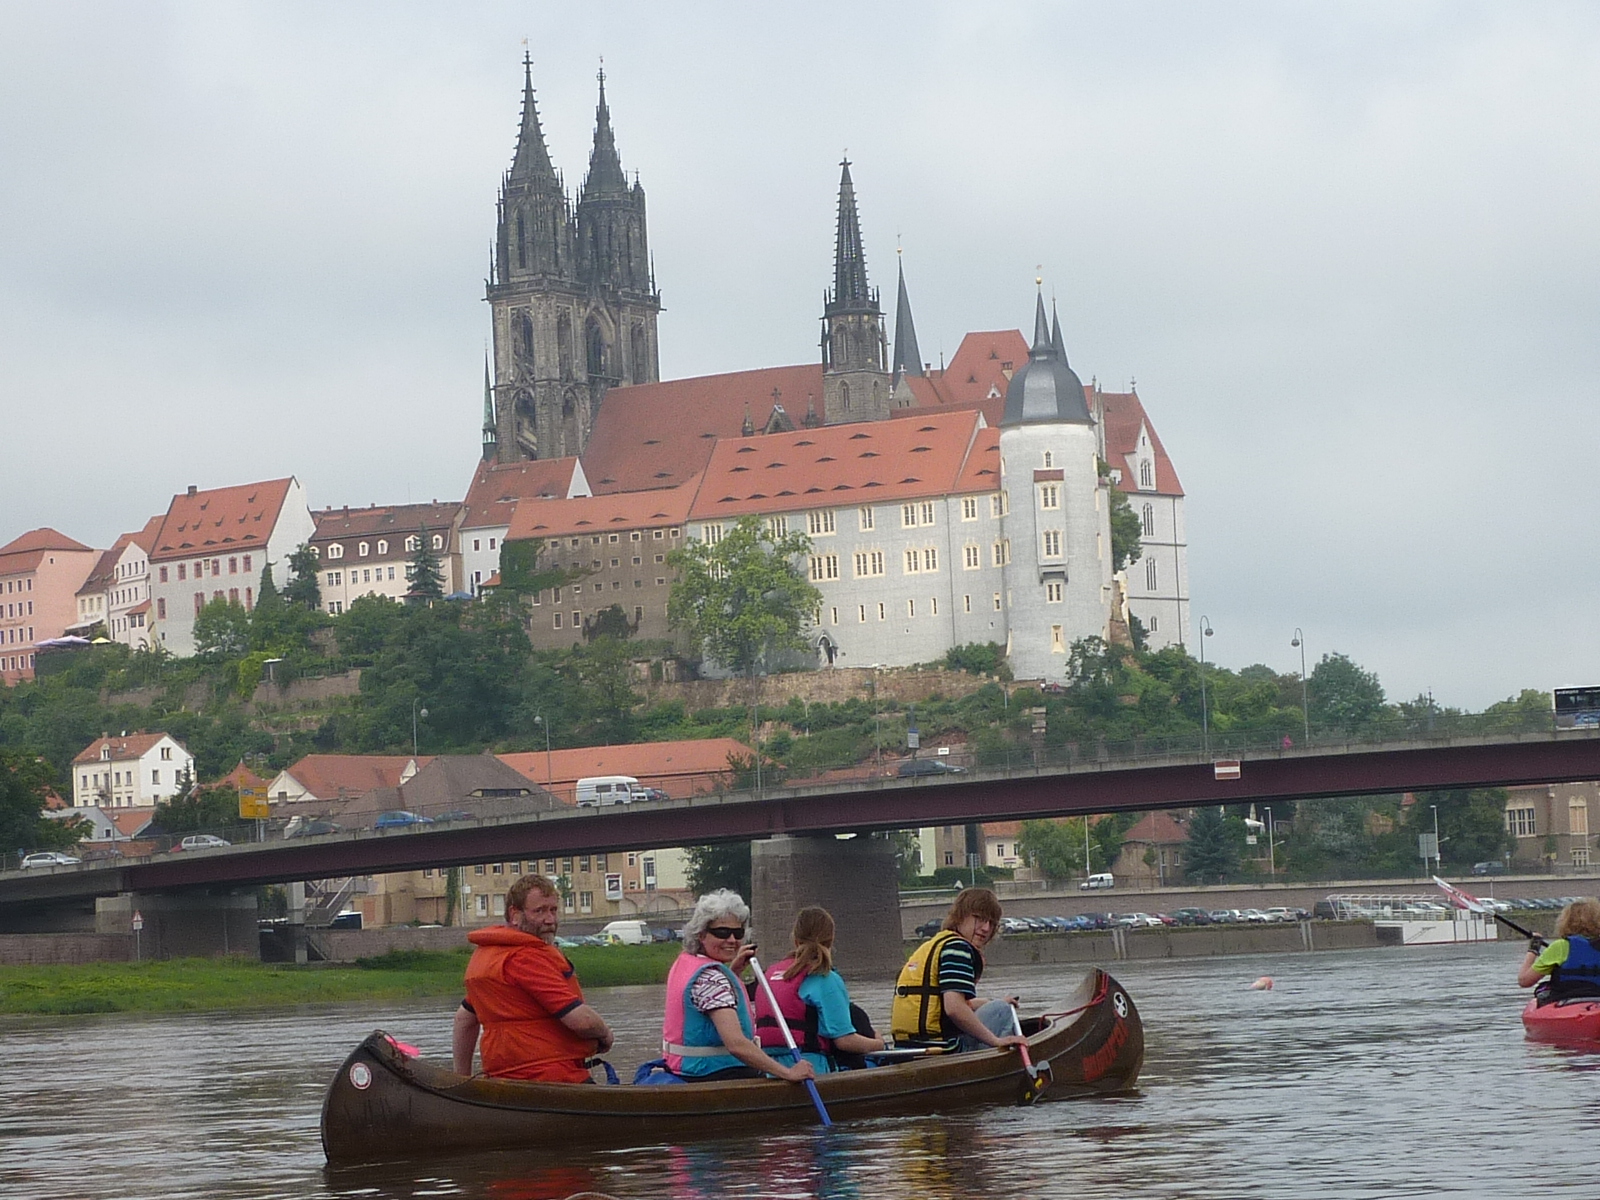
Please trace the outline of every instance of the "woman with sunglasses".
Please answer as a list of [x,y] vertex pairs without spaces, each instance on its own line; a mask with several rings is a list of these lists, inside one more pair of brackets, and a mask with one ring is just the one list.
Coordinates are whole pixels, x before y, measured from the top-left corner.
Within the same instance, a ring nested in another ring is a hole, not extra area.
[[884,1041],[873,1033],[864,1012],[851,1003],[845,982],[833,967],[834,921],[827,909],[811,906],[799,911],[792,932],[794,954],[766,968],[769,990],[760,990],[755,997],[755,1020],[759,1043],[768,1050],[786,1047],[782,1025],[786,1023],[803,1056],[819,1073],[866,1065],[862,1055],[884,1050]]
[[742,945],[750,910],[738,893],[720,889],[700,897],[683,931],[684,949],[669,972],[663,1030],[663,1050],[669,1070],[689,1080],[756,1078],[766,1075],[797,1083],[815,1076],[814,1068],[806,1061],[784,1066],[767,1055],[754,1039],[754,1026],[746,990],[739,976],[755,953],[755,945]]

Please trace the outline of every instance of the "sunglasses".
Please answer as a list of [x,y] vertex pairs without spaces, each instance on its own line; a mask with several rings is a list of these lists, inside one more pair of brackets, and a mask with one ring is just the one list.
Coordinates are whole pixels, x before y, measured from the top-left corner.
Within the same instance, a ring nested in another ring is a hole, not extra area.
[[705,935],[718,939],[742,939],[746,931],[744,927],[710,927],[705,930]]

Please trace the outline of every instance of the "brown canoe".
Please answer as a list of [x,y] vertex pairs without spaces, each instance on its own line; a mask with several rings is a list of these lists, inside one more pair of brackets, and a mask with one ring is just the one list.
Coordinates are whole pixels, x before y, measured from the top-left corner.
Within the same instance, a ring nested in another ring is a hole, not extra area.
[[[792,1125],[815,1123],[818,1117],[805,1088],[770,1079],[646,1086],[604,1086],[467,1078],[403,1054],[380,1030],[367,1037],[347,1058],[328,1088],[321,1115],[321,1141],[330,1163],[368,1162],[498,1148],[623,1147]],[[1143,1027],[1131,998],[1113,978],[1095,968],[1056,1013],[1023,1021],[1035,1069],[1049,1079],[1041,1098],[1066,1099],[1124,1091],[1133,1088],[1143,1061]],[[1042,1095],[1014,1049],[930,1056],[904,1062],[819,1076],[817,1088],[835,1122],[861,1117],[935,1112],[978,1103],[1028,1103]]]

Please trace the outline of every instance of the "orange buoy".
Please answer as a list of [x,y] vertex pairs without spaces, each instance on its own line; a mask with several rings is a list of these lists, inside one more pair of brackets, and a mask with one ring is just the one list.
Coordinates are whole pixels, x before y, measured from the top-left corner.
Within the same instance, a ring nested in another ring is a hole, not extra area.
[[1250,985],[1251,990],[1271,990],[1274,985],[1274,979],[1270,976],[1261,976]]

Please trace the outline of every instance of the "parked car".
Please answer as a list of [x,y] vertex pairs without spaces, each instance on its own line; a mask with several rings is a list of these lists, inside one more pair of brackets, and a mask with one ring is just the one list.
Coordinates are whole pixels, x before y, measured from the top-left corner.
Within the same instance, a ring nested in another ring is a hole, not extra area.
[[175,849],[181,851],[192,851],[212,848],[227,847],[232,844],[223,838],[209,834],[195,834],[184,837]]
[[905,778],[946,775],[964,773],[966,768],[935,758],[916,758],[901,762],[897,770],[898,777]]
[[1260,909],[1254,908],[1248,908],[1241,910],[1236,910],[1239,914],[1237,919],[1241,922],[1255,924],[1270,923],[1273,919]]
[[915,936],[921,938],[929,938],[940,932],[943,926],[943,919],[936,917],[922,923],[913,930]]
[[310,818],[298,815],[291,818],[284,828],[283,837],[289,839],[301,837],[316,836],[343,831],[337,822],[323,818]]
[[670,799],[669,795],[665,790],[654,787],[647,787],[643,789],[645,793],[645,799],[652,801],[664,801]]
[[429,824],[434,823],[432,818],[404,810],[392,810],[381,813],[374,824],[374,829],[379,830]]
[[65,853],[53,852],[38,852],[26,855],[21,861],[21,869],[30,869],[80,864],[82,859]]
[[1104,913],[1091,912],[1080,914],[1077,919],[1083,923],[1082,927],[1091,930],[1102,930],[1110,928],[1112,921],[1111,913]]
[[1240,910],[1231,909],[1210,910],[1209,915],[1213,923],[1225,924],[1238,923],[1241,919]]
[[669,943],[678,941],[681,937],[680,931],[664,926],[651,927],[650,932],[651,936],[650,940],[654,943]]
[[1179,925],[1208,925],[1213,923],[1210,913],[1206,910],[1194,907],[1184,907],[1173,910],[1172,916]]
[[1505,864],[1498,860],[1487,860],[1473,864],[1470,872],[1475,876],[1503,875],[1506,871]]
[[1298,920],[1298,910],[1293,910],[1287,907],[1276,906],[1265,910],[1267,915],[1273,922],[1286,923],[1291,923]]
[[1028,922],[1020,918],[1012,917],[1002,917],[1000,924],[1001,932],[1007,934],[1032,932]]
[[337,914],[330,923],[329,928],[336,930],[358,930],[363,928],[363,914],[357,910],[347,910]]

